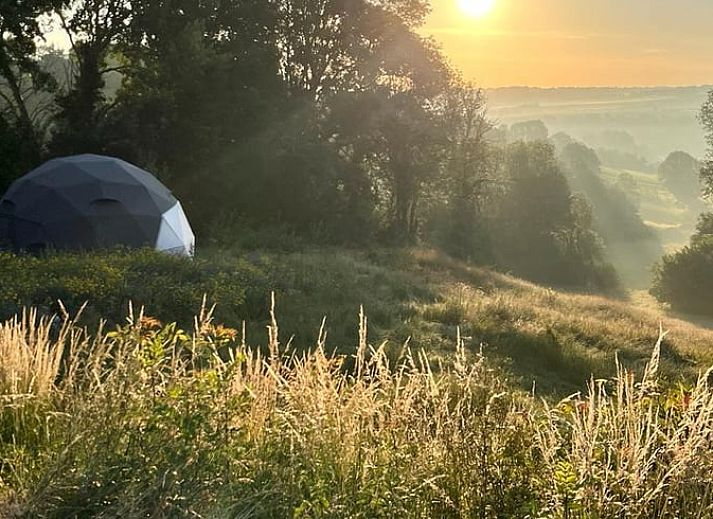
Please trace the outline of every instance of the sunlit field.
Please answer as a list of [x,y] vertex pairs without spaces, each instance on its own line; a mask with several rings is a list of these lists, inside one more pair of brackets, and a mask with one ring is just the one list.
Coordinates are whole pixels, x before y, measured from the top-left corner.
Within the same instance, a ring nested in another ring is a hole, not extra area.
[[657,370],[664,357],[661,338],[649,346],[650,361],[639,375],[617,363],[612,380],[591,379],[587,389],[556,404],[514,389],[482,352],[468,348],[460,334],[439,361],[411,344],[400,346],[396,356],[368,340],[367,316],[361,314],[353,355],[331,355],[324,328],[315,346],[303,351],[283,336],[272,313],[264,349],[247,346],[239,331],[214,324],[208,312],[196,318],[194,330],[186,332],[137,312],[123,326],[91,337],[68,319],[58,325],[29,311],[0,327],[0,387],[3,396],[1,509],[4,516],[201,517],[583,517],[593,513],[598,517],[703,517],[712,512],[708,432],[713,425],[713,398],[706,373],[684,385],[661,384]]
[[554,0],[6,0],[0,2],[0,519],[510,519],[680,519],[713,517],[713,74],[710,0],[597,2]]

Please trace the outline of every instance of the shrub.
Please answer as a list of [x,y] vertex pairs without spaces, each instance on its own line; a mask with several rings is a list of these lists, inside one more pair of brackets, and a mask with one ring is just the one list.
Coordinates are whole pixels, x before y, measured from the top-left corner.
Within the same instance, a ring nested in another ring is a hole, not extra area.
[[266,274],[244,259],[235,256],[229,260],[197,259],[193,261],[148,250],[131,251],[118,250],[107,252],[75,253],[60,253],[37,257],[0,253],[0,318],[6,319],[12,316],[23,306],[34,306],[47,313],[59,312],[58,301],[62,302],[71,314],[88,302],[88,317],[103,318],[115,323],[122,322],[130,300],[137,306],[149,306],[157,317],[190,325],[205,296],[210,304],[219,303],[218,316],[223,321],[237,322],[251,316],[250,311],[255,298],[270,292]]
[[689,313],[709,316],[713,316],[713,299],[711,295],[713,291],[713,278],[711,274],[713,270],[713,236],[698,237],[694,239],[691,245],[684,248],[678,252],[665,256],[656,268],[651,293],[661,302],[670,304],[673,309]]

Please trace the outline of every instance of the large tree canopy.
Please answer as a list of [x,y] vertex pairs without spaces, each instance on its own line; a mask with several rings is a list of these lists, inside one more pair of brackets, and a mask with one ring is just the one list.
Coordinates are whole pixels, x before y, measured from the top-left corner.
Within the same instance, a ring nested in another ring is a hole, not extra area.
[[[0,187],[49,156],[91,152],[115,155],[152,170],[177,193],[202,238],[228,242],[245,228],[281,228],[310,239],[338,243],[404,243],[431,242],[461,257],[490,262],[540,280],[592,286],[601,257],[587,204],[572,197],[550,148],[540,141],[547,138],[546,128],[533,124],[514,127],[515,138],[538,142],[502,149],[504,139],[495,134],[487,116],[482,91],[459,80],[434,43],[418,32],[430,9],[428,0],[49,0],[1,5],[0,88]],[[38,17],[49,12],[72,45],[66,56],[41,57],[35,44],[44,32]],[[31,97],[38,95],[47,102],[44,121],[33,118]],[[539,251],[538,267],[518,259],[525,252]],[[548,259],[558,267],[545,269]]]

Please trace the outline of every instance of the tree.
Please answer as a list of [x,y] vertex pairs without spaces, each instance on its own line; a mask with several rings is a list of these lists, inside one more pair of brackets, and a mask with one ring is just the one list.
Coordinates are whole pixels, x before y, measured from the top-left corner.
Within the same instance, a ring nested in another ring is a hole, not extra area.
[[280,1],[280,69],[293,103],[302,108],[303,119],[314,122],[308,131],[316,131],[320,140],[334,144],[343,160],[338,189],[345,194],[349,205],[358,209],[359,221],[367,221],[367,205],[356,201],[365,194],[364,200],[373,200],[382,222],[381,228],[392,241],[413,242],[419,234],[423,189],[438,174],[442,131],[433,108],[433,102],[448,85],[450,73],[440,53],[431,41],[420,36],[414,29],[424,20],[427,3],[419,0],[405,0],[394,2],[357,0],[353,2],[320,0],[313,2]]
[[625,172],[620,174],[616,181],[615,186],[621,191],[638,207],[641,200],[641,194],[639,189],[639,185],[632,174],[627,172]]
[[278,14],[277,47],[280,52],[280,72],[289,92],[295,95],[306,94],[316,101],[342,91],[358,91],[368,89],[385,76],[389,76],[410,65],[404,54],[412,50],[414,40],[420,45],[420,39],[411,30],[424,22],[429,5],[427,0],[354,0],[346,2],[342,0],[275,0]]
[[[657,266],[651,292],[661,302],[670,304],[676,310],[700,315],[713,316],[713,300],[710,296],[713,284],[710,273],[713,268],[713,214],[705,213],[700,216],[696,232],[691,238],[690,245],[675,253],[665,256]],[[708,151],[701,167],[701,181],[703,185],[703,194],[707,199],[713,197],[713,91],[711,91],[701,110],[699,118],[704,128]],[[691,161],[680,155],[679,160],[675,161],[674,165],[682,165],[685,174],[690,175]]]
[[436,208],[441,220],[435,224],[439,227],[439,243],[453,255],[467,259],[488,260],[490,254],[483,213],[484,205],[496,179],[494,154],[488,137],[494,126],[487,116],[485,100],[482,90],[457,81],[442,97],[439,113],[445,128],[445,153],[439,190],[443,207]]
[[210,228],[218,206],[233,217],[264,223],[292,225],[302,231],[323,234],[356,236],[372,234],[377,220],[398,239],[413,240],[419,228],[417,214],[423,187],[437,171],[438,127],[431,104],[449,81],[449,72],[437,48],[415,31],[427,11],[425,0],[376,1],[298,0],[159,0],[133,3],[129,26],[121,42],[124,80],[104,132],[108,151],[151,167],[161,175],[186,202],[190,215],[200,228]]
[[31,152],[25,148],[26,142],[22,137],[21,132],[10,122],[0,115],[0,198],[16,178],[22,174]]
[[268,201],[263,197],[246,198],[257,191],[255,185],[265,186],[266,155],[282,148],[274,143],[274,133],[289,117],[277,120],[276,115],[284,105],[284,94],[278,76],[274,5],[263,0],[188,0],[181,2],[159,0],[135,3],[128,33],[122,45],[122,53],[128,64],[107,131],[108,151],[149,166],[160,174],[184,200],[191,217],[199,229],[210,229],[217,210],[241,213],[243,206],[251,207],[259,203],[263,212]]
[[[642,241],[656,243],[655,235],[643,222],[631,193],[636,194],[637,185],[632,176],[624,173],[615,185],[609,185],[602,180],[599,160],[597,154],[590,148],[582,144],[576,143],[567,146],[561,155],[562,170],[568,178],[573,189],[584,194],[593,206],[595,226],[608,245],[623,244],[629,247]],[[648,258],[652,254],[640,251],[638,255],[640,260]],[[654,259],[659,257],[660,248],[655,248]]]
[[57,99],[59,110],[54,121],[55,125],[51,147],[53,153],[65,155],[103,151],[106,145],[102,136],[104,121],[110,108],[107,102],[104,90],[106,85],[105,76],[111,72],[118,72],[123,68],[109,63],[109,59],[116,46],[127,31],[131,20],[132,6],[128,0],[73,0],[57,12],[72,47],[70,81],[65,90]]
[[709,198],[713,197],[713,90],[712,90],[702,108],[699,117],[705,131],[705,137],[708,148],[707,153],[702,165],[701,172],[701,180],[704,186],[703,191],[705,197]]
[[8,0],[0,3],[0,117],[3,121],[3,132],[13,134],[22,151],[20,155],[20,169],[38,162],[42,153],[43,139],[38,123],[39,113],[33,111],[31,100],[43,92],[52,90],[55,86],[52,76],[40,68],[37,53],[37,40],[42,37],[40,22],[40,16],[49,12],[60,4],[60,0],[38,0],[29,2],[21,0]]
[[700,179],[701,169],[701,165],[699,161],[687,153],[681,151],[677,151],[670,154],[663,163],[659,166],[658,173],[663,182],[676,197],[681,202],[688,205],[696,201],[700,195],[701,191]]
[[549,131],[544,123],[539,120],[534,120],[532,121],[526,121],[514,124],[510,128],[511,139],[513,142],[522,141],[526,142],[547,141],[549,135]]
[[713,213],[703,213],[699,220],[696,232],[692,237],[688,246],[672,254],[666,255],[656,267],[651,292],[660,302],[670,304],[673,309],[684,312],[700,315],[713,316],[713,300],[710,296],[713,285],[713,279],[710,275],[713,264]]
[[559,155],[568,145],[576,142],[575,139],[568,134],[564,132],[557,132],[557,133],[549,137],[549,141],[555,148],[556,153]]
[[416,240],[418,233],[418,212],[423,186],[438,170],[438,129],[432,113],[419,103],[417,98],[405,93],[389,99],[380,130],[383,139],[385,164],[390,184],[390,230],[391,239],[412,243]]
[[697,224],[695,234],[691,238],[691,244],[693,245],[706,240],[713,239],[713,213],[708,212],[700,215]]
[[574,143],[565,147],[560,156],[562,170],[568,179],[572,189],[586,197],[593,209],[593,226],[602,239],[606,247],[609,259],[613,262],[623,279],[633,286],[646,287],[650,282],[650,268],[664,253],[658,237],[642,220],[637,206],[630,196],[631,186],[626,191],[617,185],[610,185],[602,180],[599,158],[593,150],[582,144]]
[[559,169],[552,145],[540,141],[531,143],[520,142],[509,145],[504,151],[500,173],[506,183],[498,202],[492,234],[496,260],[500,267],[512,270],[516,274],[538,282],[568,287],[588,288],[594,290],[616,290],[619,284],[611,267],[604,262],[599,239],[592,229],[591,207],[580,197],[572,196],[567,180]]

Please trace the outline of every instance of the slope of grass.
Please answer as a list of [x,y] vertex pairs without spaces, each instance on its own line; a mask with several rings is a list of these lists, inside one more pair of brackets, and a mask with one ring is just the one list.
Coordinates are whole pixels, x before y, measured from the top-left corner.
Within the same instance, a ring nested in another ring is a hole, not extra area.
[[552,392],[560,394],[581,389],[581,380],[592,374],[598,377],[611,376],[616,356],[626,365],[639,370],[644,365],[659,334],[659,325],[670,332],[662,344],[662,375],[672,380],[695,376],[698,370],[713,364],[713,332],[665,314],[661,310],[640,308],[625,301],[617,301],[591,295],[570,294],[539,286],[485,269],[469,266],[449,259],[432,252],[416,252],[415,260],[420,269],[419,277],[434,285],[442,296],[439,301],[423,307],[421,318],[426,322],[439,327],[442,333],[448,333],[448,325],[458,324],[473,349],[482,344],[491,357],[503,359],[525,387],[534,381],[542,395]]
[[[713,361],[713,332],[646,308],[590,295],[559,292],[423,249],[358,251],[316,249],[299,252],[206,251],[195,263],[155,258],[148,252],[24,259],[25,276],[9,273],[4,293],[19,296],[23,286],[48,304],[41,285],[30,283],[32,268],[45,267],[47,277],[62,265],[66,278],[54,276],[53,293],[73,296],[77,305],[90,286],[103,286],[82,322],[85,326],[99,310],[130,296],[153,297],[165,323],[174,310],[187,311],[202,287],[210,287],[232,307],[221,315],[229,327],[216,324],[204,310],[193,323],[161,324],[157,319],[135,314],[117,328],[118,309],[104,332],[90,333],[77,321],[51,319],[31,312],[0,325],[0,516],[11,518],[118,517],[297,518],[484,517],[601,517],[704,517],[713,512],[713,464],[708,435],[713,425],[713,392],[708,386],[709,373],[696,376]],[[191,290],[175,291],[170,301],[155,300],[181,279]],[[116,279],[103,285],[97,272],[114,272]],[[146,278],[142,291],[129,283],[142,272]],[[277,306],[270,312],[269,291],[274,291]],[[75,274],[85,269],[90,283]],[[659,324],[670,333],[661,338]]]
[[[590,374],[603,378],[612,374],[616,354],[627,367],[642,368],[658,336],[660,322],[670,332],[663,344],[662,375],[674,381],[694,376],[698,370],[713,363],[713,332],[665,315],[657,309],[639,309],[636,305],[594,296],[565,293],[542,287],[484,268],[473,267],[431,250],[393,250],[351,251],[335,249],[315,249],[298,252],[249,252],[205,251],[195,263],[151,258],[149,253],[105,255],[99,263],[96,256],[40,259],[21,263],[16,268],[45,270],[44,277],[55,279],[48,294],[26,279],[33,278],[32,272],[3,271],[0,308],[12,308],[13,301],[43,305],[46,311],[61,311],[49,298],[62,296],[71,314],[89,299],[83,323],[95,328],[97,314],[109,318],[109,327],[122,322],[131,298],[136,306],[147,305],[146,312],[165,322],[177,321],[189,328],[193,321],[180,316],[199,312],[203,291],[208,292],[209,302],[217,299],[216,319],[238,330],[245,324],[248,342],[261,341],[267,324],[270,292],[275,292],[282,333],[298,348],[305,349],[317,343],[323,317],[327,350],[350,354],[358,329],[354,318],[362,305],[370,318],[370,339],[376,343],[387,340],[387,352],[396,357],[405,341],[436,356],[451,349],[459,328],[466,346],[471,353],[481,350],[512,374],[514,380],[529,391],[534,385],[541,396],[562,396],[583,389]],[[115,280],[99,285],[104,271],[114,273]],[[7,298],[26,289],[28,297]],[[97,285],[103,288],[93,295],[89,290]],[[83,281],[81,272],[89,273]]]
[[[324,332],[310,352],[296,353],[288,347],[277,320],[270,319],[265,348],[249,348],[236,331],[214,325],[206,312],[197,319],[192,334],[139,315],[109,334],[88,335],[68,320],[60,327],[31,313],[0,326],[0,516],[9,518],[124,517],[291,518],[408,518],[596,517],[601,519],[707,517],[713,512],[713,460],[709,441],[713,422],[713,395],[706,372],[690,385],[668,390],[657,373],[665,350],[662,339],[649,347],[650,359],[639,378],[619,364],[612,381],[592,380],[586,393],[550,406],[514,390],[482,354],[470,352],[459,338],[441,351],[451,360],[441,363],[410,346],[395,361],[383,346],[369,345],[366,317],[361,316],[351,356],[327,354]],[[513,301],[495,306],[503,313],[513,312],[520,297],[559,315],[567,304],[600,313],[605,301],[569,299],[487,271],[473,271],[424,253],[415,260],[434,274],[433,282],[476,281],[492,295],[507,289]],[[451,322],[469,320],[488,309],[460,290],[427,310]],[[605,313],[617,322],[628,319],[611,307]]]
[[[713,363],[713,332],[666,315],[655,309],[641,309],[628,303],[590,295],[570,294],[539,286],[484,268],[473,267],[431,250],[344,252],[315,251],[277,256],[271,260],[281,284],[277,291],[278,309],[283,331],[301,345],[315,343],[317,320],[325,315],[329,346],[345,352],[356,332],[353,317],[361,304],[370,316],[372,340],[387,340],[396,351],[405,340],[436,355],[449,349],[460,330],[467,348],[474,352],[483,349],[489,357],[511,372],[523,388],[531,389],[534,384],[540,394],[561,396],[583,389],[588,376],[606,377],[612,375],[617,354],[625,365],[638,369],[644,365],[658,336],[660,324],[670,332],[663,344],[662,374],[673,381],[693,377],[699,369]],[[253,327],[253,335],[261,333]]]

